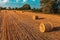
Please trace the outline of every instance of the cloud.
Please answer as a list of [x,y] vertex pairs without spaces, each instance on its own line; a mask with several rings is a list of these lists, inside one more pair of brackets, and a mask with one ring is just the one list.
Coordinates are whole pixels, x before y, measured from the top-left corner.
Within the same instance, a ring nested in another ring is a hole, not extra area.
[[5,3],[9,1],[7,0],[3,0],[4,1],[1,1]]
[[16,0],[17,3],[19,0]]
[[9,0],[0,0],[0,3],[5,3],[9,2]]
[[27,1],[28,0],[23,0],[23,3]]
[[9,0],[0,0],[0,6],[5,4],[9,2]]
[[34,1],[35,3],[35,0],[31,0]]

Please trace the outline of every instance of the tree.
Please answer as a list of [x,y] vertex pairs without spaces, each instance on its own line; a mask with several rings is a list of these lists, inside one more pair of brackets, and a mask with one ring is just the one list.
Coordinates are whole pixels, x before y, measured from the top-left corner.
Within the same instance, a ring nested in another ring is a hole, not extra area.
[[6,9],[6,7],[5,7],[1,9]]
[[31,8],[29,4],[24,4],[22,8],[22,9],[26,10],[30,10]]
[[19,8],[16,7],[15,9],[17,10]]
[[45,13],[49,13],[54,12],[55,13],[56,12],[58,8],[58,4],[60,4],[59,2],[57,5],[57,1],[59,0],[41,0],[40,3],[41,1],[41,5],[40,5],[43,12]]
[[3,7],[0,7],[0,11],[2,8]]
[[6,9],[6,7],[0,7],[0,10],[2,10]]
[[60,10],[59,6],[60,8],[59,4],[60,6],[60,1],[56,0],[54,1],[56,2],[52,5],[52,9],[54,13],[58,13],[56,12],[60,11]]
[[8,8],[11,10],[11,7]]
[[37,12],[41,12],[41,9],[37,8],[33,8],[32,11]]

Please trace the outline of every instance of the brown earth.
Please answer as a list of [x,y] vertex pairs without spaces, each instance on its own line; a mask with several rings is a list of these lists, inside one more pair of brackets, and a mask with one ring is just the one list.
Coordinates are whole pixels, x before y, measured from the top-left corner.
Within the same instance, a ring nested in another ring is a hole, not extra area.
[[[46,14],[36,14],[33,12],[29,12],[25,11],[27,12],[23,11],[11,10],[4,10],[0,11],[0,40],[60,40],[60,16],[56,15]],[[42,22],[51,22],[49,23],[53,24],[54,29],[53,30],[49,32],[41,33],[39,30],[39,24]],[[39,19],[37,20],[33,20],[32,17],[33,19],[33,15],[38,15],[39,17]]]

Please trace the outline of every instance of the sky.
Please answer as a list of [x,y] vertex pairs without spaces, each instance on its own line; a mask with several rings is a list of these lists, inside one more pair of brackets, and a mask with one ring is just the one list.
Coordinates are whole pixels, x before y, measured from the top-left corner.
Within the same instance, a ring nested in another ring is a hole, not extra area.
[[29,4],[31,7],[32,8],[39,8],[40,6],[40,0],[0,0],[0,6],[5,7],[21,7],[25,4]]

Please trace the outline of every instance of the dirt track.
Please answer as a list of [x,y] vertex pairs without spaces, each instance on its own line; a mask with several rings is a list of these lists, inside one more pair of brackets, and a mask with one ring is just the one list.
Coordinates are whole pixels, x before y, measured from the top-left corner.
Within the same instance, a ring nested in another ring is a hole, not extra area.
[[[19,11],[13,10],[15,11],[11,10],[2,10],[0,13],[0,40],[60,40],[60,16],[55,15],[43,14],[35,14],[34,12],[34,14],[31,12],[25,12]],[[43,33],[42,34],[39,30],[38,24],[39,26],[40,22],[51,22],[53,24],[54,28],[51,32],[47,32]],[[32,16],[34,15],[38,15],[40,18],[40,20],[39,20],[35,21],[37,20],[32,20]]]

